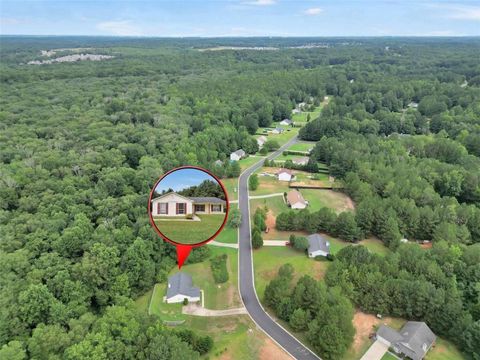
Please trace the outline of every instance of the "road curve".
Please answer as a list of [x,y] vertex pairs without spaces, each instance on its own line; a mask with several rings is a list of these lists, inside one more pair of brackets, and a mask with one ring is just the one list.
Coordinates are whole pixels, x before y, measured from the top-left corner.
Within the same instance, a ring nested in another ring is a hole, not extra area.
[[[251,174],[263,165],[263,159],[244,171],[239,177],[238,188],[239,208],[242,215],[242,222],[239,228],[239,289],[242,300],[250,316],[259,327],[295,359],[310,360],[318,360],[320,358],[312,352],[283,328],[268,315],[261,305],[257,296],[254,285],[253,265],[250,224],[248,189],[248,179]],[[296,136],[289,141],[272,154],[268,156],[268,160],[276,157],[293,144],[298,141]]]

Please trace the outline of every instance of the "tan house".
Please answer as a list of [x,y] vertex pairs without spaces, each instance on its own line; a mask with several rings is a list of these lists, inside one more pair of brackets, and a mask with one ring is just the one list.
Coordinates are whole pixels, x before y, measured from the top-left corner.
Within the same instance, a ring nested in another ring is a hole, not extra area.
[[183,216],[197,214],[221,214],[225,212],[226,201],[215,197],[186,197],[174,192],[170,192],[162,195],[152,200],[152,216],[164,216],[168,217]]
[[297,190],[292,190],[287,193],[287,204],[293,209],[304,209],[307,207],[307,203],[300,192]]

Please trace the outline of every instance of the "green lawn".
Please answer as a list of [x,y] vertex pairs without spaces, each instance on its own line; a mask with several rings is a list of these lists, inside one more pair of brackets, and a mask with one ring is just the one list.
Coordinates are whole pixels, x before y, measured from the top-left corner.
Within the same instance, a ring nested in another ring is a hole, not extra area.
[[206,240],[214,234],[220,227],[224,219],[224,214],[211,214],[209,215],[197,215],[202,221],[193,221],[167,220],[155,220],[155,223],[160,231],[168,238],[176,242],[184,244],[195,244]]
[[238,198],[238,178],[226,178],[221,180],[222,184],[225,186],[228,196],[229,201],[233,200],[237,200]]
[[306,152],[313,148],[315,146],[315,142],[299,142],[295,144],[294,144],[288,148],[288,150],[295,151],[302,151]]
[[[289,192],[288,182],[281,181],[277,180],[277,178],[273,176],[258,176],[259,184],[258,188],[254,191],[249,191],[250,196],[267,195],[267,194]],[[263,171],[261,168],[259,171]]]
[[249,157],[242,159],[238,161],[242,171],[243,171],[247,168],[260,161],[261,161],[261,157],[255,156],[249,156]]
[[347,195],[346,195],[341,192],[324,189],[299,189],[303,196],[305,200],[309,201],[309,209],[312,211],[316,211],[323,207],[327,207],[337,212],[348,211],[352,204]]
[[286,263],[290,263],[295,269],[295,277],[296,279],[304,275],[309,275],[318,280],[323,277],[329,264],[329,261],[318,261],[308,258],[306,254],[295,250],[290,247],[271,247],[265,246],[260,249],[254,250],[253,254],[255,278],[255,287],[260,300],[262,301],[266,285],[277,275],[279,267]]
[[359,242],[359,244],[360,244],[366,247],[373,253],[384,256],[391,252],[389,248],[385,246],[381,240],[372,237]]
[[451,343],[446,340],[439,338],[437,338],[435,347],[431,349],[426,355],[425,360],[461,360],[465,359],[461,352]]
[[284,211],[289,209],[283,199],[283,196],[275,196],[275,197],[255,199],[250,199],[250,204],[251,214],[252,218],[257,207],[262,207],[262,208],[266,205],[272,212],[275,216]]
[[[237,228],[233,228],[228,225],[228,219],[227,222],[221,233],[214,239],[216,241],[226,243],[237,243],[238,241],[238,230]],[[231,211],[234,209],[238,209],[238,204],[234,203],[235,204],[230,204],[229,219],[230,217]]]

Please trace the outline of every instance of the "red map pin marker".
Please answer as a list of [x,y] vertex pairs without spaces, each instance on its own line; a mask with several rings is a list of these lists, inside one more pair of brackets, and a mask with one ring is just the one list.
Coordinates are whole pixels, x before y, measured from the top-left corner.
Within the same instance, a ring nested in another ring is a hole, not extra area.
[[188,257],[191,251],[192,247],[193,246],[185,245],[176,245],[177,255],[177,260],[179,269],[181,269],[182,266],[185,261]]

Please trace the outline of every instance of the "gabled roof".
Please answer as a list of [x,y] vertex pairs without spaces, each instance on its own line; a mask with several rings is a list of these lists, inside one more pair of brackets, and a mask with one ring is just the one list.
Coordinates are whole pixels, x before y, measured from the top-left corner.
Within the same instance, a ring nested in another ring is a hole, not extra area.
[[299,158],[295,158],[291,161],[295,164],[301,164],[305,162],[308,162],[309,161],[309,157],[297,157]]
[[306,237],[309,243],[309,245],[308,252],[323,251],[329,253],[330,253],[330,245],[328,241],[322,236],[318,234],[313,234]]
[[231,154],[235,154],[241,157],[246,155],[245,151],[242,149],[238,149],[240,150],[237,150],[231,153]]
[[293,172],[292,171],[288,169],[283,168],[281,169],[277,172],[277,175],[280,175],[282,173],[286,173],[290,175],[293,175]]
[[219,166],[223,165],[223,162],[219,159],[217,159],[214,163],[214,165]]
[[292,205],[293,204],[300,203],[305,205],[306,203],[301,193],[297,190],[290,190],[287,195],[287,199],[288,203]]
[[203,203],[213,203],[224,204],[227,202],[224,200],[219,198],[213,197],[189,197],[189,199],[193,200],[194,204]]
[[200,292],[199,288],[193,287],[193,282],[191,276],[182,272],[180,272],[173,275],[168,278],[167,299],[168,299],[177,295],[182,295],[192,297],[200,297]]
[[399,332],[395,330],[383,325],[378,330],[376,334],[387,340],[395,347],[399,349],[402,353],[414,360],[421,360],[436,339],[436,336],[424,322],[408,321]]
[[175,192],[169,192],[152,199],[152,201],[154,201],[160,199],[169,195],[171,195],[173,194],[184,199],[188,201],[192,201],[191,198],[187,197],[186,197]]
[[286,118],[281,121],[289,124],[292,124],[294,122],[290,119]]

